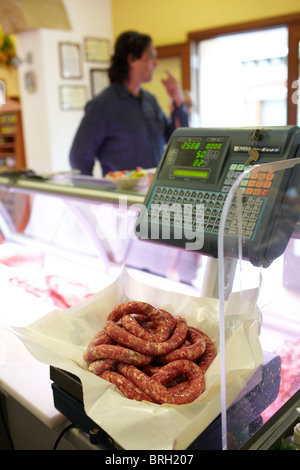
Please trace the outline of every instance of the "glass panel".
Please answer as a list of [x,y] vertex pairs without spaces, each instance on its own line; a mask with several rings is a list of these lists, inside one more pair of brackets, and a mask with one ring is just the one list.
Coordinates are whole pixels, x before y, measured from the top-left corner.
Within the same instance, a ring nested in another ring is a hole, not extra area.
[[[24,187],[21,192],[11,186],[0,191],[0,267],[9,255],[13,254],[15,261],[11,260],[10,263],[16,262],[23,250],[19,247],[26,245],[32,248],[26,255],[28,264],[35,248],[47,259],[47,266],[54,257],[56,266],[63,264],[71,263],[70,274],[75,275],[75,265],[79,266],[78,279],[84,277],[84,270],[80,267],[85,266],[91,270],[93,279],[100,279],[94,270],[114,276],[117,270],[125,263],[127,267],[144,271],[188,284],[192,284],[199,276],[199,256],[197,252],[186,252],[171,246],[161,246],[137,239],[134,232],[135,224],[141,203],[133,203],[135,197],[125,192],[116,192],[113,200],[95,201],[80,199],[81,194],[83,198],[88,193],[74,190],[73,197],[65,197],[59,194],[61,186],[52,184],[50,188],[59,193],[38,193],[46,188],[42,185],[29,195]],[[143,200],[143,194],[138,200],[138,193],[136,201]],[[32,183],[28,183],[29,191]]]
[[0,190],[0,212],[5,221],[5,225],[8,225],[12,231],[21,232],[24,230],[29,219],[31,207],[31,200],[30,196],[16,193],[12,191]]
[[196,59],[198,63],[198,80],[196,86],[195,94],[198,98],[199,125],[203,127],[219,127],[223,126],[234,127],[264,125],[286,125],[287,73],[288,33],[286,27],[222,36],[213,39],[202,41],[198,44],[198,53]]
[[4,189],[0,191],[0,226],[2,241],[39,246],[41,249],[60,257],[73,259],[81,257],[83,261],[106,270],[110,267],[112,263],[123,264],[132,242],[134,221],[137,216],[137,207],[127,205],[126,195],[119,198],[119,203],[85,201],[74,198],[55,197],[47,194],[30,194],[15,192],[11,187],[9,191]]
[[[220,304],[220,343],[223,366],[221,371],[222,389],[222,436],[224,449],[238,449],[256,441],[258,435],[269,435],[268,446],[272,444],[275,434],[271,429],[275,422],[271,419],[276,412],[281,413],[283,405],[300,389],[300,318],[299,314],[300,282],[297,272],[299,265],[299,235],[298,224],[300,212],[300,189],[299,185],[300,157],[289,160],[246,167],[232,186],[226,199],[221,220],[219,236],[219,282]],[[226,261],[229,256],[237,260],[236,275],[231,287],[231,295],[227,298],[223,295],[228,288],[226,277]],[[239,331],[238,339],[232,336],[230,326],[234,320]],[[266,192],[260,183],[264,181],[271,182]],[[268,445],[265,437],[263,445]]]

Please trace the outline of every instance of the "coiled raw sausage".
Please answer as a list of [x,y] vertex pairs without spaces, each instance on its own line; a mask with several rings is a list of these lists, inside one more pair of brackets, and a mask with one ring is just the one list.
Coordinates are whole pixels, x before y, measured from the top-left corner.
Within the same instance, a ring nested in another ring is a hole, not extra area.
[[164,355],[181,345],[185,339],[187,332],[187,322],[181,317],[177,317],[177,321],[175,329],[172,336],[166,341],[157,343],[144,340],[133,335],[120,327],[113,321],[107,320],[104,326],[104,331],[112,338],[119,343],[120,343],[139,352],[147,355],[156,356]]
[[143,302],[132,301],[119,305],[108,315],[107,320],[102,329],[91,340],[83,356],[85,361],[89,363],[89,371],[116,385],[126,397],[140,401],[145,400],[160,404],[165,403],[177,405],[191,403],[204,391],[204,373],[212,362],[216,354],[215,346],[208,336],[198,329],[187,325],[186,320],[180,316],[175,317],[168,312]]
[[118,360],[110,359],[97,359],[90,364],[88,370],[96,375],[100,375],[105,371],[110,369],[118,363]]
[[[196,399],[204,390],[204,377],[202,371],[194,362],[186,360],[178,360],[161,367],[160,370],[150,377],[136,367],[122,363],[118,364],[118,369],[122,374],[154,399],[158,403],[181,404],[185,404],[190,403]],[[184,387],[176,386],[168,388],[165,385],[177,376],[183,374],[188,377],[188,383],[185,383]]]
[[117,345],[100,345],[91,348],[87,350],[84,354],[84,360],[87,362],[92,362],[97,359],[106,358],[114,359],[139,366],[147,365],[153,360],[152,356],[148,356],[140,353],[136,351]]
[[194,327],[188,327],[195,331],[200,333],[203,337],[204,338],[206,343],[206,347],[205,351],[198,364],[201,369],[204,374],[216,356],[216,349],[213,341],[209,338],[210,337],[198,329]]
[[140,324],[137,317],[127,314],[121,317],[119,324],[127,331],[135,336],[140,338],[146,340],[154,342],[161,342],[167,339],[171,333],[172,334],[176,326],[176,319],[168,312],[162,309],[161,311],[167,322],[169,329],[169,333],[167,337],[165,334],[165,329],[161,332],[159,324],[154,330],[152,326],[155,326],[154,322],[150,321],[145,322]]
[[127,398],[139,401],[145,400],[150,402],[154,402],[154,400],[142,390],[125,377],[120,374],[113,371],[108,370],[103,372],[101,376],[104,379],[117,386],[117,387],[123,394]]
[[158,330],[157,335],[157,340],[162,341],[166,340],[169,336],[170,332],[170,328],[165,317],[161,311],[155,307],[149,304],[144,302],[134,301],[130,301],[119,305],[109,314],[107,320],[112,320],[110,321],[116,322],[123,316],[129,314],[141,314],[145,315],[154,322]]
[[93,337],[88,346],[88,348],[89,348],[103,344],[116,344],[116,342],[105,333],[103,329],[102,329]]
[[205,351],[206,347],[206,342],[204,336],[199,332],[201,331],[196,331],[188,327],[187,336],[187,344],[183,344],[180,348],[174,350],[165,355],[160,357],[159,360],[160,363],[165,364],[178,359],[186,359],[194,361],[198,361]]

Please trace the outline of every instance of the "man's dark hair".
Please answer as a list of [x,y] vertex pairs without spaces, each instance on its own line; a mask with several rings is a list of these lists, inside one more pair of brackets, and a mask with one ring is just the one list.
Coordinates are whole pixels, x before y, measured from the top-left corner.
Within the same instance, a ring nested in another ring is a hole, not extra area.
[[108,71],[109,77],[111,83],[116,82],[122,82],[129,78],[129,74],[128,55],[131,54],[135,58],[139,59],[142,55],[145,49],[151,44],[152,40],[150,36],[145,34],[141,34],[135,31],[129,31],[121,34],[116,41],[115,46],[114,55],[112,56],[111,65]]

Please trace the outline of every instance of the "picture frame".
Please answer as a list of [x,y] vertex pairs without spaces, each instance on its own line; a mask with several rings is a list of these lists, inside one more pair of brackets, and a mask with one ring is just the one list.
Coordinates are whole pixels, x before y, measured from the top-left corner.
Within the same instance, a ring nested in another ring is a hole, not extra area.
[[61,77],[65,79],[79,79],[83,76],[82,72],[81,53],[81,47],[79,43],[69,42],[59,42],[59,53],[60,67]]
[[85,37],[84,40],[85,60],[88,62],[105,62],[105,63],[110,61],[110,41],[107,39],[98,38],[94,37]]
[[70,110],[82,110],[86,104],[87,100],[87,87],[84,85],[61,85],[59,88],[60,109],[65,110],[63,111]]
[[108,69],[106,68],[91,68],[90,71],[91,91],[92,97],[96,96],[98,94],[108,86],[109,84]]

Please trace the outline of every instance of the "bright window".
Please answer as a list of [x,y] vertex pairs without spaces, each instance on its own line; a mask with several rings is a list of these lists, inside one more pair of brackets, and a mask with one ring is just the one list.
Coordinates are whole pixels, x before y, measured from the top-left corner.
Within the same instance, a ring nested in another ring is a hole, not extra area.
[[288,31],[286,27],[219,36],[215,38],[199,42],[196,49],[197,79],[195,83],[196,90],[194,94],[198,97],[197,104],[198,124],[205,127],[233,127],[264,125],[286,125],[287,75]]

